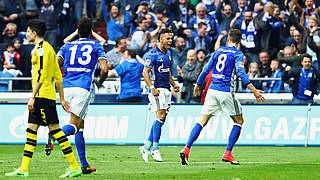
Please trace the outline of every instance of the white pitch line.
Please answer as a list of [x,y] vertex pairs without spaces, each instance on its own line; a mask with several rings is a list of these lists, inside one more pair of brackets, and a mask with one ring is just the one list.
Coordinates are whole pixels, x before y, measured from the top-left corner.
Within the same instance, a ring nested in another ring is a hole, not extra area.
[[[129,163],[148,163],[165,164],[180,164],[181,162],[166,161],[160,162],[151,161],[147,162],[141,161],[122,161],[120,162]],[[296,164],[296,163],[297,162],[240,162],[240,166],[242,164]],[[226,162],[215,161],[213,162],[191,162],[189,161],[190,164],[230,164]],[[297,163],[298,164],[301,165],[306,164],[311,165],[320,165],[320,161],[319,163]],[[113,161],[98,161],[101,162],[115,162]]]

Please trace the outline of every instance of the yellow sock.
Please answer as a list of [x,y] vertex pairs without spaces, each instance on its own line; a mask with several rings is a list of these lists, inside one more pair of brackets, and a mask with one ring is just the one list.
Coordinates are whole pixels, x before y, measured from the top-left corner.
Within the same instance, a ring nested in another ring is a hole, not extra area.
[[24,153],[21,166],[19,168],[20,170],[25,172],[29,170],[29,166],[32,158],[33,152],[35,151],[37,142],[37,132],[32,130],[28,128],[27,127],[26,133],[27,131],[27,140],[24,149]]
[[71,145],[64,133],[61,129],[58,129],[51,132],[50,132],[53,136],[58,142],[64,154],[64,155],[68,161],[71,169],[76,170],[80,168],[77,162],[72,150]]

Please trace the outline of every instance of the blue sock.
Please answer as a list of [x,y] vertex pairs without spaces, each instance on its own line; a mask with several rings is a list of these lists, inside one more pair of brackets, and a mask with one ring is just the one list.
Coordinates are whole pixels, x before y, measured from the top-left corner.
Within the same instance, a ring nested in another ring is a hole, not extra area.
[[62,127],[62,131],[64,132],[66,136],[73,135],[76,131],[76,127],[73,125],[70,124],[66,125]]
[[150,130],[150,134],[146,143],[144,146],[144,149],[149,151],[150,150],[153,143],[152,144],[153,140],[153,130],[155,125],[154,123]]
[[240,135],[241,129],[241,127],[237,125],[234,125],[230,134],[228,144],[226,150],[228,151],[232,151],[234,145],[237,141]]
[[153,134],[153,150],[158,150],[159,148],[159,141],[161,134],[161,129],[163,124],[164,123],[160,122],[160,120],[156,120],[154,123]]
[[190,149],[194,141],[196,141],[203,127],[198,123],[196,123],[191,132],[186,146]]
[[81,163],[81,167],[87,167],[89,166],[87,160],[86,161],[85,148],[85,141],[83,136],[83,132],[78,132],[75,136],[75,142],[78,153],[79,158]]

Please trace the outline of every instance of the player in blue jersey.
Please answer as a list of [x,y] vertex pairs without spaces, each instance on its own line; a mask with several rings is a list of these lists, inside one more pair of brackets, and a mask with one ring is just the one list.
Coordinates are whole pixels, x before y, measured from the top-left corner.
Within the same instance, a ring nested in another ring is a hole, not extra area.
[[[143,72],[143,76],[146,83],[151,90],[148,97],[151,104],[151,109],[156,112],[156,119],[151,129],[149,137],[144,146],[140,147],[140,151],[142,155],[144,161],[148,161],[148,156],[152,145],[154,149],[150,152],[152,156],[156,161],[161,162],[162,160],[159,149],[159,141],[161,134],[161,128],[164,123],[171,104],[171,94],[170,87],[172,86],[175,92],[179,92],[180,90],[179,86],[177,86],[172,77],[170,69],[171,69],[172,59],[171,54],[168,50],[171,46],[172,42],[173,34],[171,30],[166,28],[160,30],[159,35],[159,39],[160,43],[158,47],[154,48],[150,53],[146,60],[145,66]],[[152,70],[153,76],[153,80],[152,82],[149,74]]]
[[104,54],[104,50],[100,42],[90,39],[89,38],[92,32],[92,25],[89,18],[83,18],[79,20],[78,29],[79,39],[63,45],[57,55],[58,62],[63,62],[65,76],[63,80],[64,90],[66,99],[71,107],[71,115],[70,124],[63,126],[62,130],[67,136],[71,135],[75,135],[75,142],[80,160],[83,174],[89,174],[96,170],[96,168],[89,165],[86,159],[85,152],[85,141],[83,136],[84,124],[84,120],[88,110],[88,105],[91,99],[91,89],[95,69],[98,62],[101,68],[100,79],[96,82],[97,86],[101,86],[107,76],[108,71],[107,62]]
[[194,96],[199,95],[199,88],[203,83],[208,73],[212,70],[212,81],[205,99],[204,105],[201,111],[201,117],[200,122],[196,123],[191,132],[187,143],[184,149],[180,152],[180,156],[182,165],[188,165],[188,161],[190,149],[193,143],[198,137],[201,131],[211,117],[222,111],[231,117],[234,122],[234,125],[230,134],[226,150],[222,158],[223,161],[237,165],[240,163],[235,160],[231,153],[233,147],[239,137],[242,125],[244,121],[242,114],[241,104],[239,102],[234,96],[234,76],[235,74],[240,77],[243,83],[252,91],[258,102],[264,102],[264,98],[261,94],[262,91],[255,88],[250,81],[244,70],[244,56],[240,50],[241,31],[232,28],[229,33],[227,41],[228,46],[216,50],[211,57],[207,65],[199,76],[194,88]]

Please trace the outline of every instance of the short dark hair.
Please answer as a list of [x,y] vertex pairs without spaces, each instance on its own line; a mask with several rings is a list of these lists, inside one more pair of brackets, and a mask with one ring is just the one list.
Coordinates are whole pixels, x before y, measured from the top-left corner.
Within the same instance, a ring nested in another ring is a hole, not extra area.
[[121,42],[121,40],[126,39],[125,37],[121,36],[122,37],[118,37],[116,40],[116,41],[115,47],[119,47],[118,46]]
[[309,54],[306,53],[302,54],[302,56],[303,58],[302,58],[301,62],[303,60],[304,57],[305,59],[305,57],[310,59],[312,62],[312,56]]
[[91,34],[92,28],[92,24],[90,19],[86,17],[84,17],[80,19],[78,25],[78,33],[81,39],[82,38],[89,38]]
[[29,27],[32,31],[36,32],[39,37],[44,37],[46,30],[46,25],[44,21],[39,19],[31,19],[28,23],[27,27]]
[[208,26],[206,23],[202,22],[201,21],[198,25],[198,29],[201,28],[203,27],[201,26]]
[[136,56],[137,55],[135,50],[131,49],[126,49],[126,50],[128,54],[131,58],[135,58]]
[[237,29],[231,29],[229,32],[229,33],[228,37],[231,42],[234,43],[240,43],[241,39],[241,31]]
[[171,29],[169,28],[162,28],[159,33],[158,38],[159,41],[161,36],[163,34],[169,33],[173,33]]
[[141,24],[144,20],[145,20],[147,19],[143,16],[140,16],[136,21],[137,25]]

